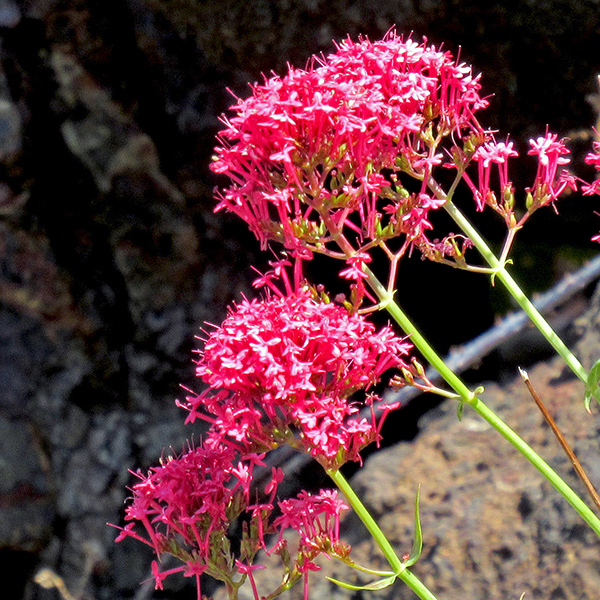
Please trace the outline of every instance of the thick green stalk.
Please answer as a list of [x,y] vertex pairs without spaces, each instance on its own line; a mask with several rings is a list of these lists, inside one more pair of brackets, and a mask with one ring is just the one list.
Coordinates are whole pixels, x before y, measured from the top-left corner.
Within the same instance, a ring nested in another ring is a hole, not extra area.
[[328,474],[347,499],[350,505],[359,517],[382,551],[390,566],[393,572],[423,600],[436,600],[436,598],[428,588],[408,569],[403,565],[393,548],[375,521],[343,475],[337,470],[327,470]]
[[407,335],[410,335],[410,340],[414,345],[460,397],[460,401],[469,405],[533,464],[571,505],[596,534],[600,537],[600,520],[591,510],[554,470],[515,432],[478,398],[471,391],[453,371],[449,369],[442,359],[433,349],[369,268],[363,265],[363,269],[367,275],[367,280],[381,302],[386,305],[386,309]]
[[494,271],[495,275],[502,283],[535,325],[578,378],[587,384],[588,374],[585,369],[530,301],[513,278],[507,271],[504,265],[500,263],[485,241],[469,221],[449,199],[443,206],[456,223],[471,240],[480,253]]

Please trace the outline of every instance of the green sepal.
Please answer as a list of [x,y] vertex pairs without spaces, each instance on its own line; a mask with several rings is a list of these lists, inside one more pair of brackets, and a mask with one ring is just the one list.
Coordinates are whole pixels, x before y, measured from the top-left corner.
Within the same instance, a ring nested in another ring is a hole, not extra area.
[[596,397],[600,404],[600,398],[598,398],[597,392],[599,391],[600,373],[600,358],[592,367],[589,372],[586,384],[585,393],[585,407],[588,412],[591,412],[590,407],[592,395]]
[[394,583],[397,578],[397,574],[393,574],[393,575],[363,586],[358,586],[337,580],[331,577],[327,577],[328,580],[332,582],[341,587],[355,591],[359,591],[363,590],[368,591],[376,591],[384,589],[390,586]]
[[422,552],[423,546],[422,528],[421,523],[419,506],[420,498],[420,485],[418,485],[415,503],[415,536],[411,552],[407,560],[402,563],[405,568],[407,568],[415,564],[419,558]]
[[457,416],[460,422],[461,419],[462,420],[464,409],[465,402],[464,401],[460,401],[458,404],[457,409]]

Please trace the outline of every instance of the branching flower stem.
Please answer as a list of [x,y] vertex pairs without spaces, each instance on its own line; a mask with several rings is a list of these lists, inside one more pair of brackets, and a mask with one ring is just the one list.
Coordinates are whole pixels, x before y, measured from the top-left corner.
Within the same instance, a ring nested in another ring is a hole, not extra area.
[[432,593],[402,562],[397,555],[394,549],[378,525],[339,470],[328,469],[327,473],[344,495],[350,505],[354,510],[382,551],[390,566],[395,575],[414,591],[417,596],[423,600],[436,600],[436,598]]
[[588,379],[588,374],[585,369],[527,297],[513,278],[506,269],[504,264],[498,260],[485,241],[469,221],[449,198],[444,207],[455,222],[470,239],[483,257],[493,270],[495,275],[502,283],[535,325],[578,378],[586,384]]
[[[515,432],[478,398],[444,362],[442,358],[437,354],[396,302],[393,296],[365,264],[363,270],[367,276],[366,280],[378,298],[380,303],[409,337],[414,345],[460,397],[459,401],[469,405],[534,465],[572,506],[596,534],[600,537],[600,520],[555,471]],[[578,375],[583,381],[587,381],[587,374],[579,362],[566,347],[558,335],[554,332],[503,267],[482,238],[455,206],[448,200],[444,205],[460,227],[465,227],[464,233],[469,236],[493,269],[497,269],[498,278],[504,283],[515,296],[523,308],[528,307],[527,315],[536,317],[533,321],[536,326],[540,324],[546,337],[554,342],[553,347],[564,349],[560,356],[571,358],[567,363],[572,368],[578,366],[579,371]],[[353,256],[354,250],[350,243],[327,215],[323,213],[323,219],[332,237],[347,256]],[[430,180],[430,185],[435,185],[437,194],[444,194],[436,183]]]
[[460,401],[468,405],[474,410],[531,462],[571,505],[596,534],[600,537],[600,520],[592,511],[553,469],[515,432],[505,423],[472,392],[453,371],[448,368],[442,359],[433,349],[411,321],[389,294],[386,289],[368,267],[364,266],[364,270],[367,275],[367,281],[381,302],[387,302],[386,309],[406,334],[410,336],[410,340],[429,362],[442,376],[445,380],[460,397]]
[[447,195],[432,177],[428,182],[428,186],[435,194],[437,198],[446,200],[444,208],[461,230],[472,242],[492,270],[492,277],[499,279],[533,323],[579,379],[587,384],[588,374],[585,369],[527,297],[520,287],[506,269],[506,252],[503,252],[503,259],[499,260],[492,251],[489,246],[477,230],[455,205],[452,201],[453,192],[456,186],[454,184]]

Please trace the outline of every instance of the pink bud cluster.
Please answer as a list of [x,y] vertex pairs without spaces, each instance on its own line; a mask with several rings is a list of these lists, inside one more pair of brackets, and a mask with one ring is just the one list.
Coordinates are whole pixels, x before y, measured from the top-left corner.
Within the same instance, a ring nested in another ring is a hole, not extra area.
[[[219,207],[240,215],[264,245],[269,240],[279,240],[286,248],[301,254],[318,248],[335,229],[364,240],[380,241],[404,235],[411,245],[428,244],[424,233],[432,227],[427,214],[444,203],[430,194],[427,185],[432,169],[444,160],[436,148],[445,137],[461,140],[466,135],[485,135],[474,115],[488,103],[479,95],[480,85],[469,66],[458,62],[447,52],[390,33],[377,43],[364,39],[354,42],[348,39],[337,46],[337,51],[323,59],[316,58],[306,70],[290,68],[285,78],[275,76],[252,88],[252,95],[233,106],[234,116],[222,119],[226,127],[221,133],[213,170],[228,175],[232,184],[220,193]],[[397,176],[402,173],[420,182],[415,190],[407,190]]]

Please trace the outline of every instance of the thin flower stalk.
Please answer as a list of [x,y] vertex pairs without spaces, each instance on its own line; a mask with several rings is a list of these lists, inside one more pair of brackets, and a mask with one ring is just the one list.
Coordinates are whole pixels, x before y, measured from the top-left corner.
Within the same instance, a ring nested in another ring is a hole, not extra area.
[[498,278],[528,316],[532,322],[578,378],[586,384],[588,380],[588,373],[578,360],[531,302],[514,279],[506,269],[505,264],[499,261],[483,238],[470,222],[455,205],[449,197],[444,205],[445,209],[455,222],[468,237],[492,269],[494,276]]

